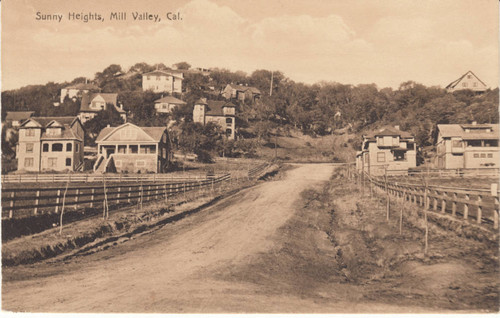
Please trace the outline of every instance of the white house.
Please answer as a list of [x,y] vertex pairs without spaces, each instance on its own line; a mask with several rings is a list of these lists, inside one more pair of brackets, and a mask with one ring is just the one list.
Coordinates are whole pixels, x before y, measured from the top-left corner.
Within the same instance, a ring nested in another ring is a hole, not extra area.
[[483,92],[487,90],[487,85],[478,78],[472,71],[469,71],[463,75],[459,78],[446,86],[446,90],[449,92],[452,92],[460,90],[471,90],[477,92]]
[[198,122],[204,125],[210,122],[215,122],[222,128],[226,135],[228,139],[235,139],[235,105],[230,102],[226,101],[217,101],[209,100],[207,101],[204,97],[196,102],[193,111],[193,121]]
[[93,84],[87,83],[78,83],[66,87],[61,89],[60,98],[60,102],[63,103],[66,96],[70,98],[74,98],[81,97],[83,94],[88,93],[97,92],[101,89]]
[[142,75],[142,85],[143,91],[150,90],[156,93],[166,92],[169,93],[182,93],[182,89],[183,73],[178,71],[172,71],[156,70]]
[[155,101],[155,109],[157,113],[170,113],[172,112],[174,108],[179,107],[186,104],[187,103],[183,101],[172,96],[167,96],[162,98]]
[[109,107],[113,107],[119,113],[121,118],[125,121],[127,120],[127,115],[125,110],[123,110],[122,105],[117,103],[117,98],[118,94],[114,93],[96,93],[92,94],[84,94],[82,97],[80,111],[78,116],[82,124],[89,120],[94,118],[97,114],[99,112]]

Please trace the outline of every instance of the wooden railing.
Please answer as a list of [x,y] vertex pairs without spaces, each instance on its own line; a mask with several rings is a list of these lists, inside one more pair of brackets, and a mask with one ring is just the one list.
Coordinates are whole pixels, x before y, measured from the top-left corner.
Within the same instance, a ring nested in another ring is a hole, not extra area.
[[196,175],[189,175],[157,174],[140,174],[136,175],[118,174],[13,174],[9,175],[2,175],[2,183],[42,183],[53,182],[51,183],[60,182],[82,182],[86,183],[91,182],[103,182],[104,180],[107,182],[157,182],[193,180],[202,180],[206,178],[206,176]]
[[[213,178],[207,178],[203,179],[179,182],[167,182],[166,178],[163,183],[159,177],[155,183],[142,183],[110,185],[106,186],[104,182],[98,185],[71,187],[57,187],[13,189],[2,189],[2,218],[25,217],[42,213],[58,213],[64,202],[66,207],[77,209],[84,207],[91,207],[104,206],[104,202],[120,204],[120,203],[135,204],[142,202],[149,199],[158,199],[163,198],[167,199],[171,196],[181,193],[185,193],[197,189],[213,187],[220,183],[231,179],[230,173]],[[110,181],[106,176],[106,182]]]
[[259,176],[264,170],[270,166],[270,163],[265,162],[250,169],[249,169],[248,173],[248,177],[251,179]]

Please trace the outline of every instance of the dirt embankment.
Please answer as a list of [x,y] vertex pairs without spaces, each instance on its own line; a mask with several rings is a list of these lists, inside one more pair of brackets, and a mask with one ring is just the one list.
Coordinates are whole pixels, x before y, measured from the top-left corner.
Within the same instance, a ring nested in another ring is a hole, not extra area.
[[380,199],[361,196],[356,187],[337,175],[326,184],[333,167],[325,165],[305,165],[286,172],[286,176],[242,191],[199,213],[167,225],[159,230],[100,252],[59,263],[20,266],[4,269],[3,300],[4,309],[15,310],[66,312],[292,312],[300,313],[403,312],[490,312],[498,310],[498,243],[472,240],[431,224],[428,255],[423,254],[423,233],[418,216],[405,215],[402,235],[399,234],[398,218],[385,221],[385,206]]

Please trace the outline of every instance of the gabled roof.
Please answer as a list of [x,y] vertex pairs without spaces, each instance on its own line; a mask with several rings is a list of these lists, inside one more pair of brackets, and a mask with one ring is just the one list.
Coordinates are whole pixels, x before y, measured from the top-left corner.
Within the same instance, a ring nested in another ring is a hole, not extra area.
[[[142,76],[170,76],[175,77],[181,79],[183,79],[182,72],[178,71],[170,71],[160,70],[156,70],[154,71],[142,74]],[[179,75],[180,74],[182,75]]]
[[372,139],[378,136],[399,136],[402,138],[413,138],[413,134],[412,136],[409,132],[402,131],[394,127],[385,127],[379,131],[375,131],[370,133],[365,136],[363,136],[367,139]]
[[63,89],[70,89],[87,90],[99,90],[99,86],[98,88],[96,85],[89,83],[76,83],[78,84],[73,84],[66,87]]
[[243,91],[244,92],[249,91],[254,94],[261,94],[260,90],[255,87],[249,86],[240,85],[232,84],[228,84],[230,87],[239,91]]
[[155,141],[160,142],[163,134],[166,130],[166,127],[140,127],[135,125],[131,123],[126,123],[117,127],[106,127],[102,130],[101,131],[96,139],[96,143],[103,140],[110,136],[117,131],[129,126],[134,127],[143,131]]
[[35,111],[8,111],[6,117],[5,121],[19,121],[27,119],[33,116],[34,112]]
[[91,102],[95,98],[99,96],[103,98],[106,104],[112,104],[119,113],[125,113],[125,111],[119,107],[117,105],[117,98],[118,94],[116,93],[95,93],[91,94],[83,94],[81,102],[81,105],[80,112],[97,112],[101,110],[92,109],[90,106]]
[[175,104],[182,105],[180,104],[185,104],[187,103],[183,101],[172,96],[167,96],[162,98],[154,101],[156,102],[154,103],[166,103]]
[[[48,140],[73,139],[82,140],[82,138],[78,137],[71,128],[75,122],[79,121],[78,117],[31,117],[22,124],[20,128],[24,128],[28,123],[32,122],[36,123],[38,127],[42,129],[41,140]],[[51,127],[58,127],[62,128],[60,135],[47,135],[45,129]]]
[[223,108],[226,107],[232,107],[232,108],[236,107],[234,104],[228,101],[220,101],[208,100],[208,101],[204,98],[203,98],[199,100],[194,104],[203,104],[207,106],[205,113],[205,115],[220,116],[224,116]]
[[466,75],[470,74],[474,76],[480,82],[486,87],[487,85],[478,78],[473,72],[469,70],[469,71],[462,75],[461,77],[447,85],[445,88],[446,89],[450,89],[455,87]]
[[[458,137],[466,140],[483,139],[499,139],[499,124],[476,124],[478,125],[468,124],[463,125],[457,124],[438,124],[437,127],[439,132],[442,137],[447,138]],[[480,131],[476,131],[485,129],[487,128],[491,128],[492,132]],[[470,133],[465,131],[465,128],[470,129]]]

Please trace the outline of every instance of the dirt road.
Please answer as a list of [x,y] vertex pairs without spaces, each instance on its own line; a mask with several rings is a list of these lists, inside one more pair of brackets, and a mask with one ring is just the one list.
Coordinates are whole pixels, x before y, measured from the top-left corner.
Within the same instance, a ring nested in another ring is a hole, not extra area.
[[64,261],[3,268],[3,310],[41,312],[201,312],[205,313],[230,312],[260,313],[279,312],[312,313],[392,312],[397,313],[456,312],[489,312],[498,310],[498,244],[478,242],[432,226],[430,252],[426,257],[422,252],[422,231],[419,225],[420,219],[405,216],[403,233],[399,234],[397,221],[386,222],[385,205],[376,197],[362,196],[356,185],[335,173],[335,179],[328,182],[335,166],[324,165],[299,165],[272,180],[242,191],[217,203],[213,206],[176,222],[160,227],[155,231],[118,244],[108,249]]
[[306,301],[283,295],[271,298],[259,292],[259,284],[230,281],[218,278],[223,272],[233,270],[245,265],[274,247],[273,235],[296,211],[294,203],[304,189],[319,185],[330,177],[333,167],[329,165],[305,165],[288,172],[286,179],[265,183],[242,192],[191,218],[166,226],[154,233],[89,256],[74,260],[66,264],[46,264],[4,269],[3,300],[3,309],[16,311],[83,312],[157,312],[280,311],[299,310],[315,305],[308,303],[306,307],[299,305]]

